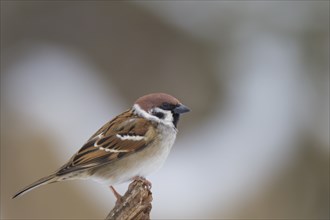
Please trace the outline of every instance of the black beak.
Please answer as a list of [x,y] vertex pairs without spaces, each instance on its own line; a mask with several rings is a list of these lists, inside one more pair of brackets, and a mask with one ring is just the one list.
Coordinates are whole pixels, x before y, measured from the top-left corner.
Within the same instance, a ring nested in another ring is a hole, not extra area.
[[190,111],[190,109],[182,104],[181,104],[177,106],[173,109],[173,111],[174,113],[179,114],[185,113]]

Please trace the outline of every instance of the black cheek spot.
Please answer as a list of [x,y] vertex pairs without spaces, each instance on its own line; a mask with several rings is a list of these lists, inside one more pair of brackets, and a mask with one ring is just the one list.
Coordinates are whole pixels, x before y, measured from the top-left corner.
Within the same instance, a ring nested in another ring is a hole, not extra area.
[[160,112],[156,112],[154,115],[159,118],[162,119],[164,118],[164,113]]

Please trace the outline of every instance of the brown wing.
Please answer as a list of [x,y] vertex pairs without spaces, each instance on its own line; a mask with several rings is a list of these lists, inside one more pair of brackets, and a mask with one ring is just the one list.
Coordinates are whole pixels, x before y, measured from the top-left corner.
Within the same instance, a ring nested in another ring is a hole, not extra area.
[[63,167],[62,166],[56,175],[63,175],[75,171],[94,167],[113,162],[120,158],[127,156],[132,153],[144,149],[153,139],[155,132],[153,125],[145,119],[132,114],[132,110],[130,110],[123,113],[101,127]]

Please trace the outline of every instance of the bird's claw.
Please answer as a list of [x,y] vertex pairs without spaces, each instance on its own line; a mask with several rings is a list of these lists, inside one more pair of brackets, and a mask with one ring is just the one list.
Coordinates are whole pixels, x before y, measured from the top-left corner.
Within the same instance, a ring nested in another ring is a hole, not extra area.
[[137,176],[131,179],[134,181],[134,180],[141,181],[145,184],[143,185],[146,185],[148,189],[151,189],[152,187],[152,183],[148,180],[146,178],[139,176]]

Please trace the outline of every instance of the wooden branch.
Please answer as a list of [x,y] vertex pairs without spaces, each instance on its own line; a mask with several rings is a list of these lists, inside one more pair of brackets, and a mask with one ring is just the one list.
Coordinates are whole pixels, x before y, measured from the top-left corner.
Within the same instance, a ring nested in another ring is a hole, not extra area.
[[106,220],[123,220],[121,219],[130,220],[150,220],[150,212],[152,208],[151,201],[152,203],[152,194],[150,190],[150,186],[142,179],[138,179],[133,181],[129,186],[127,191],[124,195],[121,200],[117,200],[115,207],[111,211],[106,218]]

